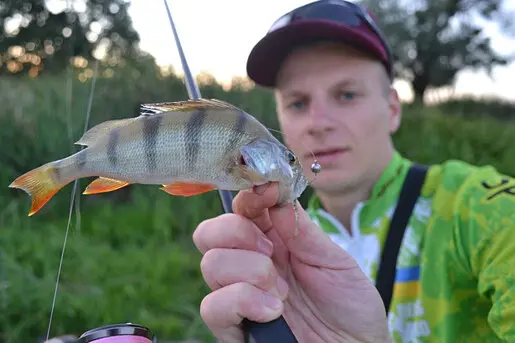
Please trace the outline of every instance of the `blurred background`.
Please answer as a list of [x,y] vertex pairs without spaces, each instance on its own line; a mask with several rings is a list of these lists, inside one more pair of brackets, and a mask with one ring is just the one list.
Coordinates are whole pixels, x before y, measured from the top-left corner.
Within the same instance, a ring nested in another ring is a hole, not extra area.
[[[7,187],[15,177],[46,162],[64,157],[78,150],[74,143],[83,133],[89,100],[92,104],[89,127],[109,119],[137,116],[140,103],[183,100],[188,98],[182,75],[182,69],[163,0],[21,0],[0,2],[0,186],[0,343],[37,342],[46,335],[57,273],[66,230],[72,185],[63,189],[34,217],[27,217],[31,199],[24,193]],[[368,0],[363,2],[373,10],[391,43],[398,62],[395,86],[400,91],[404,107],[403,125],[394,138],[400,152],[421,163],[435,163],[454,158],[477,164],[491,164],[506,174],[515,175],[515,62],[515,0]],[[95,327],[118,322],[134,322],[149,326],[161,341],[213,341],[199,316],[199,304],[207,292],[199,270],[200,255],[193,245],[191,235],[198,222],[223,212],[217,191],[192,198],[172,197],[154,187],[134,185],[112,193],[77,198],[65,252],[50,336],[78,334]],[[226,100],[248,111],[270,127],[278,130],[271,93],[253,86],[244,75],[247,54],[278,16],[309,1],[168,0],[192,72],[196,75],[203,97]],[[79,195],[90,180],[80,180]],[[304,204],[309,194],[308,190],[302,197]]]

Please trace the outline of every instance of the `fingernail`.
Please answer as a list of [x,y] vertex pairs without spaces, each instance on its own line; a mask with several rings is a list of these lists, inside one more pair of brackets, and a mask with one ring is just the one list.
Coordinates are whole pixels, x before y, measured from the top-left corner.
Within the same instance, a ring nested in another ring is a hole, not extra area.
[[282,277],[278,276],[277,278],[277,282],[276,287],[278,292],[281,297],[285,297],[287,293],[289,288],[287,283]]
[[264,304],[268,307],[273,309],[276,310],[280,308],[282,304],[282,301],[278,298],[268,293],[264,293],[264,299],[263,297]]
[[260,251],[266,255],[271,255],[273,251],[273,245],[271,241],[263,237],[260,237],[258,243],[258,247],[259,251]]
[[259,195],[263,195],[265,193],[269,186],[269,184],[264,184],[262,185],[261,185],[254,187],[254,192]]

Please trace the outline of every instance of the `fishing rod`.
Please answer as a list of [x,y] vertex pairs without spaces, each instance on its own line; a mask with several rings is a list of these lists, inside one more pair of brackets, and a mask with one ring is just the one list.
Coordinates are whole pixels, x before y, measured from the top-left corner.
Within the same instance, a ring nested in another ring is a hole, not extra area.
[[[185,81],[188,94],[190,99],[200,99],[201,97],[200,91],[196,82],[192,75],[187,62],[173,21],[168,4],[166,0],[164,0],[170,22],[176,43],[185,77]],[[227,214],[232,212],[232,192],[225,190],[219,190],[219,194],[221,199],[224,210]]]
[[[283,316],[280,317],[272,321],[265,323],[254,322],[247,319],[243,319],[244,343],[294,343],[298,342],[287,324]],[[197,99],[201,98],[200,90],[195,80],[192,75],[183,50],[171,13],[167,0],[163,0],[165,5],[175,40],[177,49],[179,54],[185,79],[186,86],[190,99]],[[232,213],[232,192],[224,190],[219,190],[219,194],[222,202],[225,213]]]
[[[56,342],[65,343],[94,343],[94,341],[109,343],[129,343],[135,340],[142,343],[157,343],[156,338],[153,332],[148,328],[137,324],[129,323],[112,324],[88,330],[77,338],[73,337],[55,337],[50,340],[50,332],[55,305],[61,270],[67,238],[70,227],[73,208],[77,186],[77,180],[75,182],[70,201],[70,207],[65,239],[61,255],[59,269],[54,292],[47,331],[44,343]],[[282,316],[278,318],[266,323],[260,323],[251,321],[247,319],[243,319],[244,343],[298,343],[291,330]],[[176,42],[185,76],[187,90],[189,95],[190,99],[200,99],[201,95],[198,86],[189,69],[167,1],[163,0],[165,5]],[[230,191],[224,191],[220,190],[219,192],[225,213],[232,213],[232,195]],[[84,130],[88,127],[96,80],[98,61],[96,62],[90,94]]]

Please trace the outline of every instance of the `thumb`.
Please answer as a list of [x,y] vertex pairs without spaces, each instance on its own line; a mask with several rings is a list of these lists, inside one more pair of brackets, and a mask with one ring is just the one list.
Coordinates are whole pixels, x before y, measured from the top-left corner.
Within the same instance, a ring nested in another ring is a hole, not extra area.
[[269,215],[275,229],[288,251],[298,259],[306,264],[327,268],[332,268],[345,269],[354,268],[358,266],[356,262],[352,256],[331,240],[327,234],[316,224],[312,221],[307,212],[303,209],[301,205],[297,202],[296,206],[299,218],[297,235],[295,231],[296,220],[294,208],[292,204],[280,207],[274,207],[269,209]]

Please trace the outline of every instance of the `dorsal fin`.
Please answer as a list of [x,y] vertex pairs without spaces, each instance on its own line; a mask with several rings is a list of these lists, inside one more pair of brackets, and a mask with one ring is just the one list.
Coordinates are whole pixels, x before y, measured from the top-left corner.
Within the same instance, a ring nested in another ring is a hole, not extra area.
[[121,119],[109,120],[96,125],[87,131],[75,144],[80,145],[87,146],[100,137],[107,134],[115,128],[124,126],[129,124],[137,118],[127,118],[125,119]]
[[183,101],[171,102],[152,103],[142,104],[140,110],[141,116],[149,116],[161,113],[172,111],[189,111],[197,109],[223,109],[240,110],[236,106],[224,101],[216,99],[195,99]]

